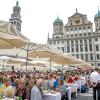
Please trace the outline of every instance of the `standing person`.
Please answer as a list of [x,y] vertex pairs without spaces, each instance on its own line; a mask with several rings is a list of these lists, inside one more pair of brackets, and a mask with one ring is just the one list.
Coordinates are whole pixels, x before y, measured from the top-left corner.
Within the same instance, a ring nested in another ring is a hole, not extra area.
[[15,96],[21,97],[23,99],[21,100],[26,100],[24,99],[28,100],[29,96],[29,94],[25,85],[25,80],[23,79],[19,79],[18,84],[18,86],[16,90]]
[[42,89],[41,89],[43,86],[43,80],[41,79],[39,79],[36,81],[36,85],[34,85],[31,91],[31,100],[43,100],[42,95]]
[[28,100],[31,100],[31,92],[32,88],[36,83],[37,82],[33,79],[31,79],[28,83],[27,88],[26,86],[28,94],[29,96],[28,95]]
[[98,68],[95,68],[95,69],[91,74],[90,76],[91,84],[93,88],[93,99],[96,100],[96,97],[97,93],[96,95],[97,89],[97,87],[99,80],[100,77],[98,72]]
[[99,76],[99,81],[97,86],[97,90],[98,100],[100,100],[100,69],[98,70]]

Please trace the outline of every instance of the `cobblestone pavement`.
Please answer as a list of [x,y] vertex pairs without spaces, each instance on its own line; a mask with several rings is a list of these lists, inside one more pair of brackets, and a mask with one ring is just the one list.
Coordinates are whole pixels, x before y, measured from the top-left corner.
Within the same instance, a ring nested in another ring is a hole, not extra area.
[[74,98],[73,96],[72,100],[93,100],[92,93],[92,89],[90,89],[89,92],[85,93],[79,93],[77,98]]

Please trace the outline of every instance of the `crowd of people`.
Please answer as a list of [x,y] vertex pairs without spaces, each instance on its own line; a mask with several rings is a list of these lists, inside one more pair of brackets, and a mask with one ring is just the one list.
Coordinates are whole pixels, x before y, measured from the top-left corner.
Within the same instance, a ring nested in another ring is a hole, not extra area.
[[50,91],[54,91],[62,93],[61,94],[61,100],[68,100],[67,94],[67,90],[66,89],[68,86],[65,84],[72,84],[77,83],[78,80],[84,80],[82,84],[86,86],[87,87],[88,87],[87,82],[88,80],[89,82],[88,74],[84,73],[83,72],[78,74],[73,74],[72,72],[72,74],[68,72],[63,73],[61,72],[38,72],[40,71],[31,72],[25,73],[27,72],[19,72],[11,71],[13,72],[8,72],[2,73],[1,71],[0,76],[0,98],[2,98],[2,100],[6,100],[6,98],[9,98],[9,100],[14,100],[15,97],[18,100],[43,100],[44,92],[44,90]]

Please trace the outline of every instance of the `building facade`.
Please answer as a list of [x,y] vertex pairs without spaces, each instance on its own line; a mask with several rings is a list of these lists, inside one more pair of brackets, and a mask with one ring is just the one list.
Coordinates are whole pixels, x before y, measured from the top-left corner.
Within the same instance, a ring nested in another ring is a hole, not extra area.
[[68,17],[68,20],[67,24],[64,25],[62,20],[58,17],[57,18],[53,23],[53,31],[52,38],[48,38],[47,42],[50,48],[58,52],[69,53],[76,57],[77,58],[84,60],[87,62],[90,62],[93,66],[97,67],[95,66],[100,66],[100,11],[98,11],[96,15],[94,17],[95,29],[95,33],[93,30],[93,23],[87,19],[87,16],[83,14],[79,13],[78,12],[76,8],[76,12],[70,17]]
[[21,31],[21,26],[22,22],[20,13],[21,9],[19,5],[19,3],[20,2],[16,1],[16,4],[13,8],[13,13],[11,15],[11,19],[10,17],[9,22],[13,24],[20,33]]

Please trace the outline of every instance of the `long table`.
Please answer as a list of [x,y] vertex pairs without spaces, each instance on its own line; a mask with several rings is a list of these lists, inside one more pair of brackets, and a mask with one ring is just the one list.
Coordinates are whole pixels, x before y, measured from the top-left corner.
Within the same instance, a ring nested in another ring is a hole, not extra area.
[[68,100],[71,100],[71,87],[66,88],[67,90],[68,96]]
[[45,93],[43,96],[43,100],[61,100],[61,93],[59,92],[55,92],[57,93]]
[[75,93],[76,98],[77,97],[77,93],[78,85],[76,84],[65,84],[69,87],[71,87],[71,93]]

